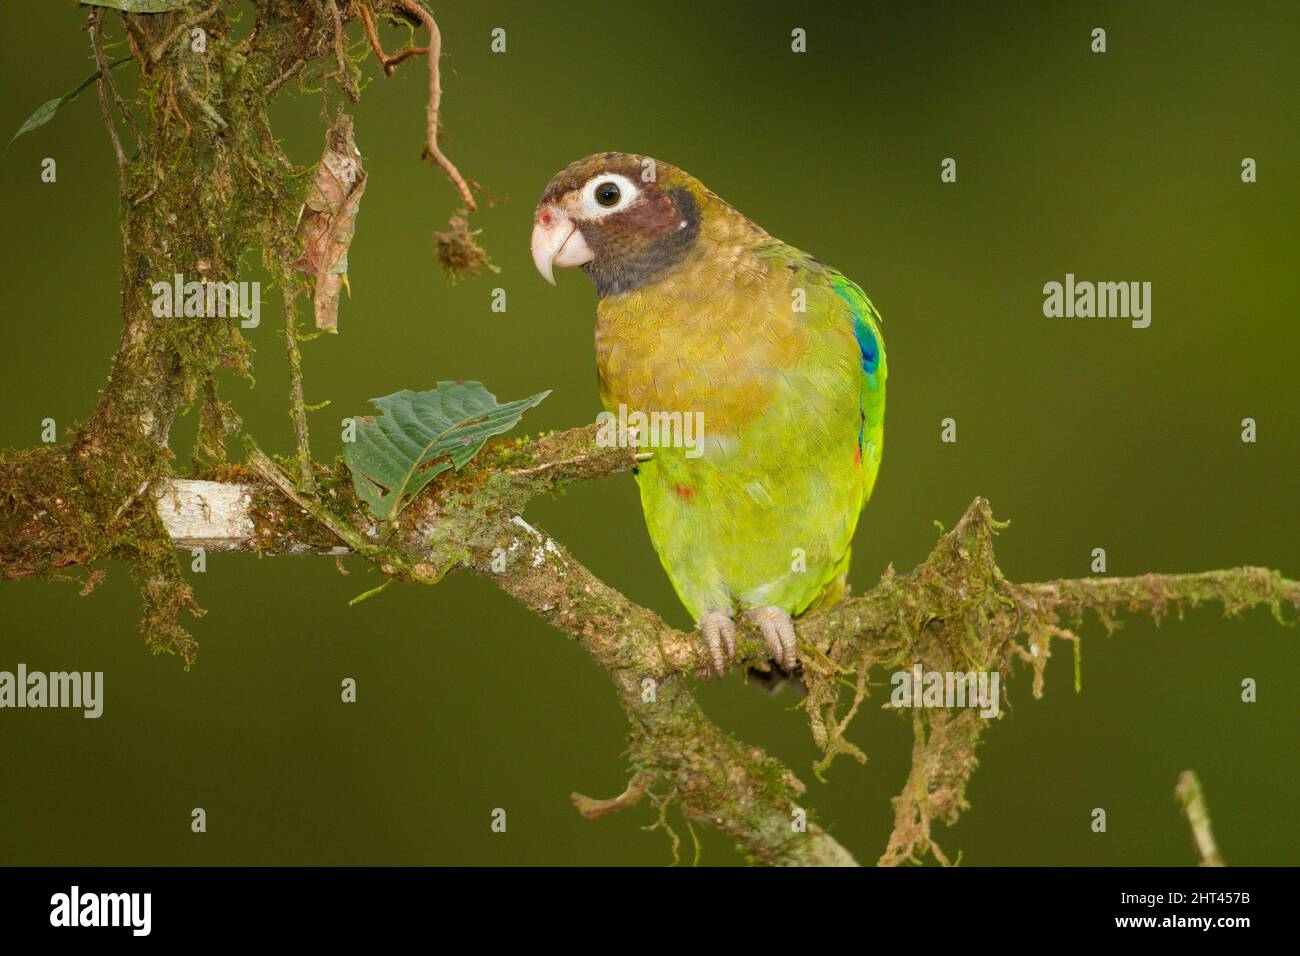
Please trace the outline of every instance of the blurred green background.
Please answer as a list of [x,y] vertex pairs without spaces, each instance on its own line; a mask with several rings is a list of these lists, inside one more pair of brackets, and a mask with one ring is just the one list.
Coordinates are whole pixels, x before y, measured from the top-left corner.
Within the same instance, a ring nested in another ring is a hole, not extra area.
[[[1089,575],[1090,550],[1104,546],[1115,575],[1261,564],[1300,576],[1297,392],[1297,20],[1293,3],[934,4],[664,3],[641,6],[475,2],[437,5],[445,45],[445,148],[465,172],[508,200],[475,218],[502,273],[449,287],[431,258],[432,236],[457,205],[449,184],[420,160],[427,74],[418,60],[386,79],[371,60],[355,126],[369,176],[337,336],[306,345],[307,400],[333,402],[312,418],[318,457],[339,453],[338,419],[368,410],[367,398],[448,378],[479,378],[504,399],[555,389],[524,421],[528,431],[590,422],[599,409],[592,349],[594,295],[583,275],[568,271],[553,290],[535,274],[527,250],[533,204],[551,175],[573,159],[605,148],[641,152],[681,165],[769,230],[855,277],[883,312],[891,369],[885,466],[855,543],[854,589],[868,588],[887,565],[910,569],[978,493],[1014,524],[998,540],[1001,567],[1015,581]],[[0,583],[0,668],[104,670],[105,716],[92,722],[70,711],[0,710],[0,862],[35,864],[666,864],[671,852],[649,805],[587,823],[568,804],[571,789],[604,797],[623,789],[625,722],[607,681],[578,648],[479,578],[455,573],[434,589],[402,585],[351,609],[346,600],[378,582],[357,560],[344,578],[329,560],[212,555],[191,582],[208,616],[189,624],[202,646],[196,667],[148,655],[137,632],[138,598],[124,566],[84,600],[72,583]],[[1295,864],[1300,843],[1296,635],[1259,610],[1232,621],[1206,608],[1160,627],[1133,620],[1112,638],[1090,622],[1083,650],[1083,693],[1073,692],[1068,649],[1051,661],[1045,699],[1033,701],[1024,672],[1009,684],[1014,712],[989,730],[969,793],[972,809],[938,841],[969,864],[1193,864],[1195,850],[1171,792],[1183,768],[1200,772],[1220,844],[1229,864]],[[63,429],[90,412],[119,336],[119,240],[114,163],[91,90],[4,157],[0,447],[32,446],[47,415]],[[910,725],[870,705],[851,735],[871,756],[865,767],[842,758],[821,785],[808,772],[815,753],[803,714],[732,679],[699,690],[708,714],[785,761],[810,785],[808,802],[862,862],[882,852],[909,761]],[[632,478],[621,475],[533,505],[529,514],[607,581],[681,626],[689,626],[647,541]],[[3,134],[90,73],[83,7],[31,0],[10,13],[1,43]],[[264,448],[287,452],[291,443],[278,298],[271,294],[255,331],[257,388],[230,379],[226,392]],[[1041,287],[1070,271],[1081,279],[1151,281],[1153,324],[1143,331],[1116,319],[1045,319]],[[273,120],[293,161],[315,163],[322,143],[321,97],[295,90],[279,97]],[[726,839],[703,829],[704,864],[738,862]],[[173,431],[179,463],[188,461],[194,414]],[[940,159],[957,158],[958,183],[940,184]],[[359,703],[338,701],[343,677],[359,681]],[[190,808],[207,809],[208,833],[190,833]],[[957,444],[939,442],[941,418],[958,420]],[[1240,703],[1242,678],[1258,680],[1259,703]],[[1094,26],[1108,30],[1108,53],[1089,52]],[[1240,182],[1242,157],[1258,160],[1258,183]],[[57,159],[57,184],[39,182],[42,158]],[[1259,443],[1241,443],[1240,421],[1257,419]],[[1092,808],[1108,810],[1108,833],[1090,832]],[[789,51],[794,26],[807,29],[808,53]],[[489,311],[492,288],[507,289],[508,312]],[[489,51],[494,27],[507,29],[507,53]],[[506,834],[489,830],[496,807],[508,811]],[[381,27],[390,51],[405,32]]]

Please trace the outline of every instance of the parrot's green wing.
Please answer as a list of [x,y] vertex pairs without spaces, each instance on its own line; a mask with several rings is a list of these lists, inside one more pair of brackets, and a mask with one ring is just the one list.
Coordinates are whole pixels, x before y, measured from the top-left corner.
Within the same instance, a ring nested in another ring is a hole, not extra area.
[[847,305],[861,356],[862,372],[861,401],[862,425],[859,435],[859,450],[867,471],[863,497],[864,502],[870,495],[879,465],[883,428],[885,385],[887,371],[880,315],[862,289],[843,275],[830,271],[828,277],[833,290]]
[[[808,289],[806,321],[813,327],[819,327],[830,333],[832,338],[842,329],[851,329],[860,357],[859,409],[861,417],[856,451],[863,468],[862,503],[869,498],[878,472],[882,444],[887,369],[881,316],[863,290],[854,282],[826,264],[778,240],[760,252],[760,257],[774,263],[785,263],[795,276],[795,281]],[[829,360],[826,355],[814,354],[811,361],[825,365]]]

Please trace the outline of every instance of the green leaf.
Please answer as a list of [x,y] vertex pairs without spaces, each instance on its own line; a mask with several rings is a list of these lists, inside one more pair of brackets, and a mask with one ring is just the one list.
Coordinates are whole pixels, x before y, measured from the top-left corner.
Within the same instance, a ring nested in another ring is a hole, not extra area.
[[131,13],[143,13],[147,14],[168,12],[178,10],[187,4],[191,0],[79,0],[84,5],[89,5],[107,7]]
[[519,400],[502,404],[478,382],[443,382],[431,390],[420,392],[405,390],[370,401],[382,415],[357,418],[356,441],[347,445],[345,455],[358,496],[367,503],[373,516],[390,522],[435,476],[452,467],[459,470],[476,456],[488,439],[512,429],[524,413],[548,396],[550,390]]
[[[85,89],[100,78],[103,71],[97,70],[65,95],[48,101],[40,106],[21,126],[5,146],[4,153],[16,139],[25,134],[48,123],[62,106],[72,101]],[[128,55],[117,59],[108,64],[108,69],[113,69],[131,60],[132,56]]]

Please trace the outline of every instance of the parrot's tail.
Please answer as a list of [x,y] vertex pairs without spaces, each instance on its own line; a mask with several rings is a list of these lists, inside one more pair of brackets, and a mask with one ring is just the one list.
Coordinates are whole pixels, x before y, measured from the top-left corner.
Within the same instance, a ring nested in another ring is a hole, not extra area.
[[789,688],[801,698],[807,697],[807,688],[798,673],[786,671],[774,662],[769,662],[767,671],[754,667],[747,668],[744,677],[745,683],[756,687],[773,696]]
[[844,599],[849,594],[849,586],[847,582],[848,568],[847,569],[848,558],[846,553],[840,572],[828,582],[825,588],[800,616],[814,610],[834,605]]

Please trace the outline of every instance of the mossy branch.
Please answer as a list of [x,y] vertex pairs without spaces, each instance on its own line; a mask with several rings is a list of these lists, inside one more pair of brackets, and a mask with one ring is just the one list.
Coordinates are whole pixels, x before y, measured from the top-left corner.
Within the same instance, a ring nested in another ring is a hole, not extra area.
[[[404,513],[379,565],[402,580],[417,580],[455,560],[482,575],[580,644],[610,676],[631,722],[629,761],[634,780],[625,794],[605,802],[574,796],[582,813],[593,818],[633,804],[646,792],[677,805],[689,820],[708,823],[730,834],[750,859],[766,863],[848,863],[850,855],[814,823],[804,833],[791,828],[805,788],[795,775],[759,750],[734,740],[708,721],[688,691],[689,682],[708,665],[703,645],[694,634],[680,631],[602,582],[547,533],[521,517],[529,501],[577,482],[632,469],[635,450],[600,447],[594,425],[534,439],[498,439],[461,473],[445,472]],[[1230,614],[1265,605],[1282,620],[1285,608],[1300,606],[1298,584],[1263,568],[1241,568],[1201,573],[1020,583],[1007,582],[996,565],[992,541],[1005,524],[994,519],[987,501],[978,497],[922,563],[903,576],[889,572],[872,590],[801,619],[798,630],[810,725],[825,758],[813,769],[820,777],[837,753],[866,758],[844,735],[873,678],[918,664],[926,671],[995,671],[1008,678],[1019,661],[1029,665],[1038,697],[1053,638],[1079,642],[1073,631],[1090,608],[1111,628],[1122,611],[1154,617],[1213,601]],[[932,836],[935,822],[952,823],[966,807],[964,788],[977,763],[974,753],[989,723],[972,710],[934,708],[913,711],[914,746],[911,772],[895,804],[895,826],[881,864],[919,861],[927,852],[942,864],[950,861]],[[255,455],[253,467],[299,506],[298,519],[354,530],[367,522],[341,470],[321,482],[333,502],[329,516],[299,496],[288,477]],[[274,502],[251,508],[250,539],[260,551],[301,551],[307,536]],[[755,631],[743,626],[737,649],[737,667],[768,667],[765,644]],[[247,497],[256,501],[266,492],[253,485]],[[841,716],[844,694],[852,698]]]

